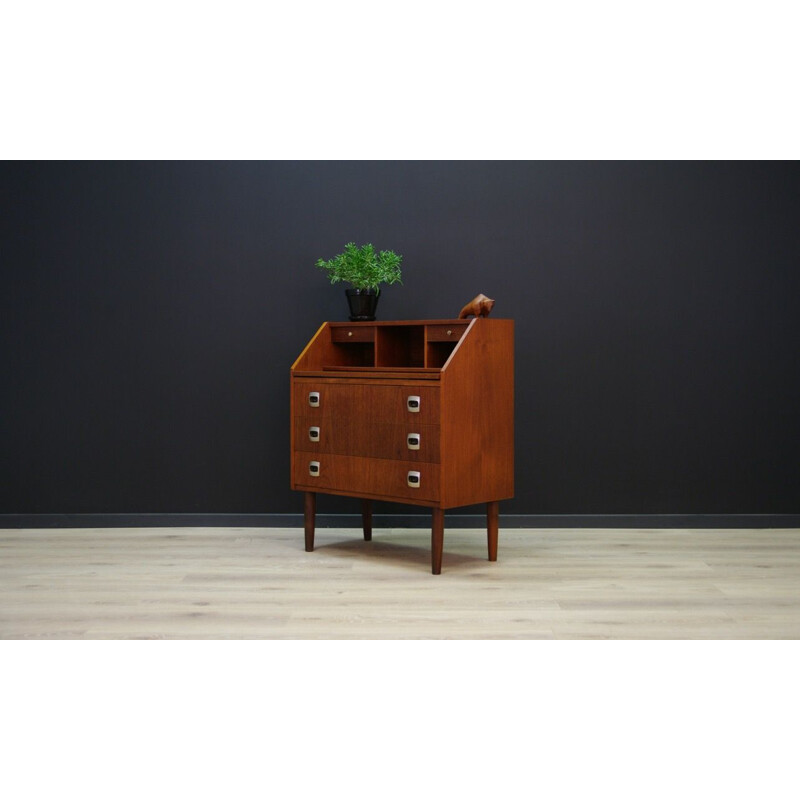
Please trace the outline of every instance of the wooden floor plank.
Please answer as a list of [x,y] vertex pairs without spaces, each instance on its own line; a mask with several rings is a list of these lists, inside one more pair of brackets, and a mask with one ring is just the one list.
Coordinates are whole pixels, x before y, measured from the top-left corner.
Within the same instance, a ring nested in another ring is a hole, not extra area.
[[487,562],[483,530],[446,530],[442,575],[430,575],[429,531],[375,528],[372,541],[364,541],[361,529],[318,529],[315,552],[304,553],[302,528],[129,528],[91,529],[0,530],[0,639],[800,639],[800,530],[501,529],[498,562]]

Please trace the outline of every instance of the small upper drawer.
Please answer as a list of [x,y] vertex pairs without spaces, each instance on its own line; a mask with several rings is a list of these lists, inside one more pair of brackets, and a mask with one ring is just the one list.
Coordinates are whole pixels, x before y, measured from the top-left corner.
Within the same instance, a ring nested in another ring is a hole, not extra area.
[[332,341],[337,343],[352,342],[375,342],[375,326],[353,325],[355,326],[331,326],[331,335]]
[[456,341],[460,339],[469,323],[455,323],[444,325],[430,325],[426,326],[427,338],[428,341]]

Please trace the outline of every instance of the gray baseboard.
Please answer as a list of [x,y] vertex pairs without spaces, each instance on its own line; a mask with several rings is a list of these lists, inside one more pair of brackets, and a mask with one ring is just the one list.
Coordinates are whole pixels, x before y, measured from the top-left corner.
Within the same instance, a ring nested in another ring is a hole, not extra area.
[[[35,528],[170,527],[303,527],[303,514],[177,514],[0,514],[0,528],[20,529]],[[500,526],[506,528],[742,528],[800,528],[800,514],[702,514],[584,515],[501,515]],[[430,526],[430,514],[375,514],[373,520],[374,528],[426,528]],[[359,527],[362,519],[356,514],[317,514],[316,522],[317,527]],[[446,526],[450,528],[483,528],[486,523],[485,516],[478,514],[460,514],[453,512],[446,515]]]

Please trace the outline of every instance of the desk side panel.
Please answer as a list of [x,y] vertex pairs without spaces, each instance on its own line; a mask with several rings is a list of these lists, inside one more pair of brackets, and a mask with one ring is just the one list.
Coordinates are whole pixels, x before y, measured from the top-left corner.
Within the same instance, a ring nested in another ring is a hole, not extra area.
[[441,500],[443,508],[447,508],[512,498],[514,491],[514,320],[477,319],[464,336],[442,376],[441,413]]
[[291,373],[298,369],[321,368],[322,364],[321,361],[325,354],[331,348],[331,336],[329,328],[329,323],[325,322],[320,327],[305,347],[294,363],[291,368]]

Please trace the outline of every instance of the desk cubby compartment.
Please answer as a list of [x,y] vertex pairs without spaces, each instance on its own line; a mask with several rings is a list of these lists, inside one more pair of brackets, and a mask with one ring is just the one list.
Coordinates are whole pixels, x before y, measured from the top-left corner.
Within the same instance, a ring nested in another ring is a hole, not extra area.
[[423,325],[403,325],[401,326],[382,326],[377,329],[376,356],[375,366],[379,368],[425,368],[425,350],[424,339],[425,329]]
[[445,324],[427,324],[426,329],[426,352],[425,367],[440,369],[444,367],[470,323],[458,321]]
[[375,366],[375,327],[362,325],[350,325],[346,326],[334,326],[330,327],[331,354],[328,359],[332,363],[328,366],[362,367],[371,368]]
[[442,342],[432,342],[428,341],[426,351],[426,366],[430,368],[442,368],[446,363],[454,351],[457,341],[451,342],[446,341]]
[[298,372],[313,372],[317,371],[340,372],[428,373],[427,378],[438,379],[438,373],[444,370],[459,344],[469,333],[472,322],[463,320],[446,321],[351,323],[334,322],[323,325],[294,365]]

